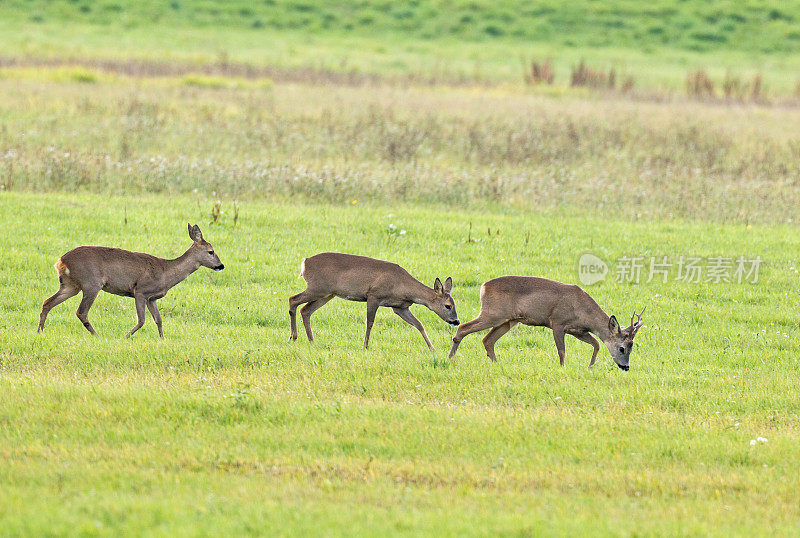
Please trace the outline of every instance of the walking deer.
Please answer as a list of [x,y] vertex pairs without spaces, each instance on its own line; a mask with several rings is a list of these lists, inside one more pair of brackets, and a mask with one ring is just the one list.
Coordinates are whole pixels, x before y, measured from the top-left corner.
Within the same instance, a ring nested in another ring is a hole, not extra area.
[[300,276],[308,283],[304,291],[289,298],[289,310],[292,341],[297,339],[296,309],[299,305],[304,304],[300,311],[308,340],[313,341],[310,319],[313,313],[335,297],[367,303],[366,331],[364,345],[366,349],[377,310],[380,306],[392,308],[397,315],[420,332],[430,350],[434,349],[423,326],[410,310],[411,304],[419,304],[427,307],[449,324],[455,326],[459,325],[454,301],[450,294],[452,289],[452,279],[448,277],[443,284],[437,277],[433,289],[426,286],[397,264],[361,256],[327,252],[302,260]]
[[61,284],[59,290],[44,302],[37,331],[42,332],[48,314],[51,309],[81,291],[83,295],[77,311],[77,317],[92,335],[97,334],[88,319],[88,313],[97,295],[102,290],[113,294],[135,298],[137,324],[126,334],[127,339],[143,326],[145,319],[145,306],[149,310],[158,328],[159,334],[163,339],[162,318],[155,302],[164,297],[170,289],[182,281],[201,266],[221,271],[224,266],[210,244],[204,240],[200,228],[196,225],[188,225],[189,238],[194,242],[185,253],[174,259],[163,259],[151,255],[114,248],[94,246],[80,246],[66,253],[54,264]]
[[460,325],[454,338],[449,357],[453,357],[462,339],[469,334],[491,328],[482,341],[490,360],[496,361],[494,346],[498,339],[519,323],[531,326],[543,326],[552,329],[561,366],[565,359],[565,335],[569,334],[594,347],[589,367],[594,365],[600,347],[593,334],[605,344],[618,367],[625,371],[629,370],[629,360],[634,338],[641,326],[644,310],[632,316],[630,326],[622,329],[613,315],[609,317],[591,297],[579,287],[537,277],[505,276],[488,281],[482,285],[480,292],[481,308],[479,316],[474,320]]

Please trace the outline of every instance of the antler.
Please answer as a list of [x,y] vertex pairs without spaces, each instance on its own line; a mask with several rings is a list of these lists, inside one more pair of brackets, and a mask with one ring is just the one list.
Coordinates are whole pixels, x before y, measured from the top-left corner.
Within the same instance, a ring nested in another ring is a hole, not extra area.
[[[646,308],[647,307],[643,307],[642,311],[637,314],[635,310],[631,318],[631,323],[632,335],[635,335],[636,333],[643,324],[642,320],[642,316]],[[637,318],[635,322],[634,323],[634,318]]]

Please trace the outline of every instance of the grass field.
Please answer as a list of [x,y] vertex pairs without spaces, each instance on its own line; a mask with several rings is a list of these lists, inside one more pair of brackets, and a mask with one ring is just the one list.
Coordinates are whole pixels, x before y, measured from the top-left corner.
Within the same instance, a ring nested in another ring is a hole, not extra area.
[[[358,534],[411,533],[568,534],[592,530],[592,534],[793,534],[800,519],[796,502],[800,406],[796,397],[798,331],[791,310],[783,307],[796,293],[800,241],[787,226],[702,225],[676,221],[653,224],[506,210],[487,213],[444,208],[243,203],[236,227],[230,214],[208,225],[213,199],[199,195],[173,198],[4,193],[0,199],[3,248],[0,348],[2,467],[0,471],[0,533],[207,534],[246,532]],[[535,274],[577,283],[577,256],[589,250],[609,260],[625,254],[760,255],[766,262],[757,284],[617,283],[612,278],[589,289],[603,307],[623,318],[635,307],[649,307],[628,374],[615,369],[605,350],[597,367],[588,371],[589,346],[568,339],[566,367],[560,369],[550,334],[520,327],[498,343],[498,364],[487,361],[478,336],[465,338],[455,362],[445,361],[453,331],[431,313],[416,308],[438,351],[428,353],[418,333],[388,312],[379,312],[369,351],[362,350],[364,305],[334,301],[315,315],[317,343],[288,342],[287,296],[304,287],[297,275],[301,257],[330,248],[397,260],[426,282],[452,275],[461,320],[477,315],[479,283],[505,273]],[[74,316],[75,298],[51,312],[44,334],[34,333],[41,301],[57,288],[52,262],[76,244],[111,244],[173,257],[187,248],[185,221],[199,222],[227,268],[222,273],[199,270],[160,302],[167,337],[160,341],[151,319],[131,341],[121,338],[134,322],[133,301],[101,293],[90,315],[99,336],[92,339]],[[749,445],[759,435],[769,442]],[[474,241],[466,243],[470,222]],[[407,233],[391,233],[390,223]]]
[[48,1],[7,0],[0,4],[0,60],[54,58],[63,60],[126,59],[180,61],[201,65],[233,62],[294,68],[311,68],[350,73],[429,80],[522,83],[524,65],[533,57],[554,59],[557,85],[567,86],[571,68],[584,58],[592,66],[633,76],[637,88],[683,93],[687,72],[704,67],[720,85],[727,71],[748,80],[757,73],[763,73],[765,95],[794,96],[800,77],[798,6],[757,0],[700,2],[668,0],[655,5],[630,0],[563,2],[549,0],[531,5],[513,0],[494,2],[423,0],[400,4],[376,0],[329,3],[318,0],[280,0],[258,3],[237,0],[218,3],[199,0],[122,2]]
[[[800,112],[792,98],[800,73],[796,6],[760,2],[540,2],[535,4],[419,0],[407,3],[298,1],[52,2],[0,1],[0,477],[0,536],[423,535],[794,536],[800,526],[800,432],[798,294],[800,287]],[[422,307],[413,307],[437,349],[429,353],[418,333],[389,311],[379,311],[368,351],[362,347],[366,305],[334,300],[313,316],[316,342],[289,342],[288,297],[305,287],[298,273],[302,258],[330,249],[397,261],[427,284],[452,275],[459,318],[465,322],[478,315],[480,283],[503,274],[536,275],[578,284],[580,256],[592,253],[610,266],[606,279],[586,288],[605,310],[626,323],[634,308],[648,307],[627,373],[615,368],[605,348],[591,371],[589,346],[568,337],[566,366],[560,367],[550,331],[519,326],[497,343],[498,363],[486,359],[479,334],[465,337],[454,360],[446,360],[454,330]],[[152,319],[129,341],[122,337],[135,323],[134,301],[102,293],[89,314],[99,336],[92,338],[75,317],[77,297],[51,311],[44,334],[35,333],[42,301],[57,290],[54,261],[78,244],[108,245],[174,258],[189,246],[185,223],[198,223],[227,268],[218,274],[202,268],[160,300],[166,338],[159,339]],[[705,67],[718,84],[728,71],[747,79],[762,72],[765,99],[688,99],[683,89],[687,71]],[[567,88],[570,67],[583,58],[593,66],[635,76],[638,94]],[[762,259],[758,278],[713,282],[712,260]],[[554,59],[555,85],[525,87],[521,70],[531,57]],[[677,278],[679,259],[700,258],[704,272],[696,283]],[[636,283],[619,278],[625,259],[644,265]],[[648,278],[649,263],[669,261],[667,280]]]
[[144,27],[227,29],[301,30],[305,33],[352,34],[379,37],[389,34],[407,41],[449,38],[461,41],[509,40],[516,41],[553,42],[564,45],[597,48],[608,46],[635,48],[645,45],[704,51],[730,49],[765,52],[791,52],[800,41],[800,34],[794,24],[800,16],[800,8],[794,5],[779,5],[761,1],[688,3],[677,0],[666,0],[653,7],[638,1],[614,0],[602,3],[590,0],[567,3],[548,0],[529,6],[516,0],[489,2],[465,0],[416,0],[400,5],[380,0],[329,2],[318,0],[269,0],[259,3],[236,0],[218,3],[195,0],[164,2],[153,0],[91,3],[79,0],[5,0],[3,7],[6,15],[13,20],[37,23],[62,22],[103,25],[122,29]]
[[13,190],[100,192],[107,194],[178,194],[195,191],[231,200],[271,198],[342,203],[434,203],[477,208],[511,207],[534,210],[560,208],[566,212],[601,212],[617,218],[670,218],[711,219],[717,222],[800,222],[800,110],[777,107],[733,107],[694,103],[642,103],[577,95],[534,95],[504,89],[374,88],[279,83],[265,87],[255,82],[215,77],[145,79],[118,77],[83,80],[84,70],[11,70],[1,80],[0,143],[6,150],[0,154],[0,187]]

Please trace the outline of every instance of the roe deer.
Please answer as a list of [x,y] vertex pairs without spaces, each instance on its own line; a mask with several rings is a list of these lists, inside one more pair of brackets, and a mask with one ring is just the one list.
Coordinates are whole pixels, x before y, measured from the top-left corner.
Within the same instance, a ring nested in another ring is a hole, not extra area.
[[313,341],[310,319],[311,315],[334,297],[367,303],[366,333],[363,346],[368,347],[370,333],[378,307],[391,307],[398,316],[419,331],[430,349],[434,349],[423,326],[410,310],[412,303],[426,306],[449,324],[455,326],[459,324],[454,302],[450,294],[452,287],[452,279],[448,277],[443,285],[437,277],[433,288],[429,288],[413,277],[404,269],[397,264],[361,256],[330,252],[316,255],[302,260],[300,276],[308,283],[304,291],[289,298],[289,309],[292,340],[297,340],[296,308],[305,302],[300,311],[308,339]]
[[482,286],[480,292],[481,308],[479,316],[475,320],[459,325],[449,357],[453,357],[462,339],[469,334],[491,328],[490,332],[482,339],[489,359],[496,361],[494,346],[498,339],[519,323],[531,326],[542,326],[552,328],[561,366],[565,358],[565,333],[593,346],[593,352],[589,366],[594,366],[600,345],[592,334],[600,338],[606,346],[618,367],[625,371],[629,370],[629,359],[635,335],[642,325],[641,317],[644,312],[632,315],[630,327],[622,329],[614,316],[609,317],[591,297],[579,287],[537,277],[506,276],[487,281]]
[[218,272],[225,268],[210,244],[204,240],[200,228],[196,225],[188,225],[189,236],[194,242],[183,255],[174,259],[163,259],[151,255],[114,248],[91,246],[80,246],[64,254],[55,264],[60,282],[60,289],[44,302],[38,328],[39,333],[43,330],[47,315],[52,308],[82,291],[82,298],[76,316],[93,336],[96,332],[88,320],[88,312],[100,290],[115,294],[134,298],[137,315],[137,324],[127,333],[126,337],[133,335],[145,322],[145,305],[150,312],[158,328],[159,334],[163,339],[162,318],[155,302],[164,297],[171,288],[182,281],[202,265]]

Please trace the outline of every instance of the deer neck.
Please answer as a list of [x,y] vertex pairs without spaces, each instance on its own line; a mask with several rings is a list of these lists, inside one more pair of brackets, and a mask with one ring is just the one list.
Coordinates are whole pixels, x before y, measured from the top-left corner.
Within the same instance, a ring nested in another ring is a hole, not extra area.
[[416,290],[416,296],[414,299],[414,303],[422,305],[435,312],[434,305],[440,297],[433,289],[428,287],[421,283],[419,283],[418,289]]
[[428,287],[415,279],[412,286],[408,290],[406,294],[407,298],[415,304],[419,304],[430,308],[436,298],[436,294],[433,289]]
[[589,327],[590,331],[604,342],[610,341],[612,335],[609,326],[610,316],[605,313],[602,309],[598,307],[597,312],[592,315],[592,322]]
[[177,258],[173,259],[167,261],[164,277],[164,282],[167,289],[170,289],[182,281],[199,268],[199,263],[192,254],[191,246],[186,252]]

